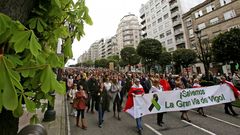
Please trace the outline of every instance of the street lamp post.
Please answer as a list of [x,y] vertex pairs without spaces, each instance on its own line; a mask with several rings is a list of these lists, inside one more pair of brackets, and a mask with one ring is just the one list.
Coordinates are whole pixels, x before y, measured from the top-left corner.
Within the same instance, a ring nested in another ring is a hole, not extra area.
[[[207,60],[208,60],[207,56],[208,58],[208,50],[204,50],[204,49],[201,38],[202,38],[202,31],[197,28],[196,29],[194,33],[196,34],[198,40],[198,44],[200,49],[200,54],[198,51],[198,55],[201,62],[203,63],[205,72],[206,78],[209,79],[209,70],[208,72],[209,68],[208,69],[209,64]],[[207,48],[205,47],[205,49],[209,49]]]

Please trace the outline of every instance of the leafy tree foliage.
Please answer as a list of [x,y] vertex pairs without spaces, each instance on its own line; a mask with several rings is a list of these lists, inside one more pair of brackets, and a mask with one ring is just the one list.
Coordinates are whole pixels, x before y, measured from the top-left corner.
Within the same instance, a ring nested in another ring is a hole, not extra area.
[[196,61],[197,56],[195,52],[193,50],[187,49],[177,49],[177,50],[173,52],[173,61],[177,63],[175,64],[179,64],[181,65],[185,68],[189,66],[191,64],[195,63]]
[[107,57],[108,62],[113,62],[114,64],[114,66],[118,66],[120,61],[119,55],[115,55]]
[[172,58],[172,56],[170,52],[163,51],[165,52],[162,52],[159,58],[158,62],[161,66],[163,70],[164,69],[167,67],[165,66],[171,64]]
[[141,55],[142,61],[143,64],[148,66],[150,70],[151,66],[152,66],[156,64],[159,59],[162,52],[162,46],[160,42],[158,40],[154,39],[145,39],[141,40],[137,48],[137,52],[140,57]]
[[[74,38],[80,39],[84,34],[84,24],[92,24],[92,21],[88,13],[89,12],[84,0],[80,0],[76,2],[72,0],[36,0],[32,6],[30,14],[24,24],[18,21],[15,21],[5,14],[1,13],[0,14],[0,77],[5,79],[0,79],[0,116],[3,109],[5,110],[12,111],[12,113],[15,117],[19,117],[23,114],[22,101],[25,100],[27,111],[34,113],[36,112],[36,108],[42,108],[43,112],[45,110],[46,104],[39,101],[42,99],[47,99],[53,105],[53,99],[49,94],[49,92],[54,90],[63,95],[65,92],[64,84],[57,81],[55,73],[52,69],[62,68],[67,59],[72,57],[72,43]],[[56,53],[59,38],[61,38],[63,43],[62,46],[63,50],[61,56]],[[23,10],[15,10],[17,12]]]
[[231,29],[230,31],[223,33],[219,34],[218,36],[213,39],[212,44],[212,49],[213,55],[216,61],[219,62],[227,63],[231,61],[236,62],[240,62],[240,42],[240,29]]
[[124,64],[125,65],[135,65],[139,63],[140,62],[140,58],[135,49],[136,48],[130,47],[126,47],[122,49],[120,53],[122,61]]
[[96,60],[95,63],[95,67],[97,67],[108,68],[109,64],[109,61],[108,60],[103,58],[104,59]]

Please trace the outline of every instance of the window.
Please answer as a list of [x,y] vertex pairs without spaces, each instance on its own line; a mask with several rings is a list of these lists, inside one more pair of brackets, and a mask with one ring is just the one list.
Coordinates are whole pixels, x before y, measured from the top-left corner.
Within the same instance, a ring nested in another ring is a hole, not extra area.
[[168,45],[173,43],[173,41],[174,40],[170,39],[166,41],[168,42],[167,43]]
[[161,3],[158,3],[155,5],[156,9],[159,8],[160,4]]
[[162,23],[162,17],[157,20],[159,24],[161,21]]
[[163,30],[163,25],[160,25],[159,27],[159,31]]
[[168,13],[164,15],[164,19],[167,19],[169,17]]
[[158,15],[156,16],[160,16],[161,14],[161,10],[158,10],[156,14]]
[[201,30],[205,28],[206,28],[206,27],[205,23],[202,23],[198,25],[198,29]]
[[172,34],[171,30],[167,30],[169,31],[166,31],[166,36],[168,36]]
[[165,10],[166,12],[167,6],[164,6],[162,9],[163,13]]
[[195,13],[195,18],[201,17],[203,14],[202,10],[199,10],[199,11]]
[[216,24],[220,21],[219,20],[217,16],[216,18],[211,19],[210,22],[211,25]]
[[194,37],[193,30],[194,29],[190,29],[189,32],[189,37]]
[[224,19],[226,20],[236,17],[236,15],[234,10],[230,10],[230,11],[224,13]]
[[161,2],[163,5],[166,1],[167,0],[161,0]]
[[186,21],[186,25],[189,26],[193,25],[192,24],[191,18],[188,18]]
[[223,6],[231,2],[231,0],[220,0],[220,5]]
[[208,13],[214,10],[215,8],[216,7],[212,4],[211,4],[207,6],[206,9],[207,13]]
[[165,37],[164,33],[163,33],[161,34],[160,35],[160,39]]

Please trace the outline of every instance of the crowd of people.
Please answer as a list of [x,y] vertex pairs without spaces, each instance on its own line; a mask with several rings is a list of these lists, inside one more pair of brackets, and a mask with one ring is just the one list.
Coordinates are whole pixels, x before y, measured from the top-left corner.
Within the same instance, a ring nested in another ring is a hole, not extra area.
[[[69,114],[76,117],[76,126],[80,127],[86,130],[87,128],[85,117],[85,112],[89,112],[94,114],[96,111],[98,114],[98,124],[99,128],[103,128],[104,118],[105,111],[112,112],[114,117],[121,122],[121,112],[133,106],[133,96],[146,93],[155,93],[161,91],[181,90],[187,88],[194,88],[203,87],[199,84],[202,77],[198,75],[193,75],[191,78],[184,74],[176,75],[151,73],[151,74],[128,72],[119,72],[106,69],[92,69],[70,68],[66,68],[62,74],[62,79],[66,81],[67,92],[67,96],[70,102],[72,108]],[[215,83],[226,83],[234,87],[231,82],[235,85],[240,83],[240,78],[236,72],[233,76],[222,76],[215,79]],[[224,108],[226,114],[235,116],[239,115],[233,110],[231,103],[226,103]],[[163,119],[163,113],[157,113],[157,123],[160,127],[164,124]],[[137,130],[140,135],[142,131],[141,117],[136,119]],[[182,114],[180,118],[189,122],[191,122],[188,116],[188,111],[181,111]],[[203,108],[197,108],[198,113],[207,118],[207,116],[204,112]],[[236,91],[235,95],[237,98],[240,94]],[[126,105],[123,104],[126,98],[127,96]],[[81,124],[79,124],[80,117],[81,115]]]

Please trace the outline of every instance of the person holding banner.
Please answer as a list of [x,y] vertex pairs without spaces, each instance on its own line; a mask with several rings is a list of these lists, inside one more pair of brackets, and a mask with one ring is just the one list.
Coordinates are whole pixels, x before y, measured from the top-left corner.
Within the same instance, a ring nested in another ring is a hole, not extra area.
[[[195,80],[194,78],[194,83],[192,87],[193,88],[199,88],[202,86],[199,84],[199,80],[196,78]],[[203,107],[201,107],[197,109],[197,112],[201,115],[205,117],[207,117],[207,114],[206,116],[203,110]]]
[[[176,87],[174,90],[180,90],[185,89],[185,87],[182,81],[181,82],[181,78],[178,76],[175,81]],[[188,113],[187,115],[188,111],[180,111],[182,112],[181,119],[187,121],[187,122],[191,122],[191,121],[188,117]]]
[[[163,90],[163,88],[160,84],[158,79],[154,79],[153,81],[153,85],[150,90],[149,93],[153,93],[162,92]],[[163,126],[161,125],[165,123],[162,121],[163,119],[163,113],[157,113],[157,123],[159,126]]]
[[[238,90],[231,82],[227,81],[225,77],[223,76],[221,76],[221,83],[224,84],[224,83],[228,85],[232,90],[236,99],[239,99],[240,94]],[[229,111],[230,108],[230,112],[231,111],[233,116],[238,116],[238,115],[233,109],[231,102],[223,104],[226,105],[224,107],[225,113],[231,115]]]
[[[141,84],[140,85],[140,80],[137,78],[135,78],[133,86],[131,87],[128,93],[128,97],[124,110],[125,113],[129,108],[129,110],[134,106],[133,101],[133,97],[135,97],[137,95],[142,95],[144,94],[144,90]],[[143,134],[142,133],[143,128],[142,127],[142,118],[140,117],[138,118],[136,118],[136,122],[139,135]]]

